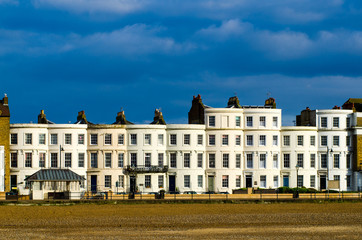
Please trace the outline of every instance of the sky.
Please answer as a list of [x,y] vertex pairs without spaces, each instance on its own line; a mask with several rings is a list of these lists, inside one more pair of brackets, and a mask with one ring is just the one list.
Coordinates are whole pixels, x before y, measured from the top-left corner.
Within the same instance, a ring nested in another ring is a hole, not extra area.
[[226,107],[229,97],[237,95],[242,105],[263,105],[265,100],[270,96],[276,99],[277,107],[282,109],[283,125],[292,125],[296,115],[308,106],[312,109],[330,109],[336,105],[340,106],[349,98],[362,97],[362,1],[322,0],[222,0],[162,0],[4,0],[0,0],[0,97],[4,92],[8,95],[12,123],[23,123],[36,122],[40,110],[44,109],[48,119],[57,123],[75,122],[79,111],[84,110],[89,121],[95,123],[114,123],[118,111],[124,110],[128,121],[141,124],[153,122],[155,108],[161,108],[166,123],[186,123],[193,96],[200,94],[205,105],[216,107]]

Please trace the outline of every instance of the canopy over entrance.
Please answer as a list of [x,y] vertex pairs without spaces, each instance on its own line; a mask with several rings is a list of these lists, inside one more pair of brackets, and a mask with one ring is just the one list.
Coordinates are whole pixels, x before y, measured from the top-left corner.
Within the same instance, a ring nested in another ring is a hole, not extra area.
[[43,181],[50,182],[48,181],[68,182],[73,182],[82,181],[86,179],[84,177],[79,175],[68,169],[42,169],[32,175],[28,176],[25,180],[25,181],[32,182],[39,182]]

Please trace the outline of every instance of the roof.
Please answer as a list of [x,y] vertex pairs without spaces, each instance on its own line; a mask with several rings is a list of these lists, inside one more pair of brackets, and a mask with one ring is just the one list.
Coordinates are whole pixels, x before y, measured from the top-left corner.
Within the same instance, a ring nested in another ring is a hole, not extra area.
[[81,181],[86,179],[84,177],[79,175],[68,169],[42,169],[32,175],[25,178],[25,181],[33,182],[36,181]]

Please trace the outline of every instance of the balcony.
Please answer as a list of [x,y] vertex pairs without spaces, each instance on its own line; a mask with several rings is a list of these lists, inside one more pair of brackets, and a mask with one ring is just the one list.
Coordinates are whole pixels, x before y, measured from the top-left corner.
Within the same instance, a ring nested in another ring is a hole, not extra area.
[[128,165],[124,168],[123,173],[127,175],[131,174],[150,173],[166,173],[168,170],[168,166],[160,166],[156,165],[148,166],[139,165],[135,166]]

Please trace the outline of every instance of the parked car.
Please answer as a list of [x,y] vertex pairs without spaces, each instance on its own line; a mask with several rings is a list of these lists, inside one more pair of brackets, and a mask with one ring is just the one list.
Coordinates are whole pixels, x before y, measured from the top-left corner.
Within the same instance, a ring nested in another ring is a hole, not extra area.
[[197,192],[193,191],[186,191],[182,194],[197,194]]
[[154,195],[158,194],[158,192],[150,192],[147,194]]
[[230,193],[226,191],[224,192],[219,192],[219,194],[228,194]]
[[169,194],[180,194],[180,192],[178,191],[171,191],[173,192],[169,192]]
[[203,194],[215,194],[215,192],[213,191],[206,191],[208,192],[203,192]]

